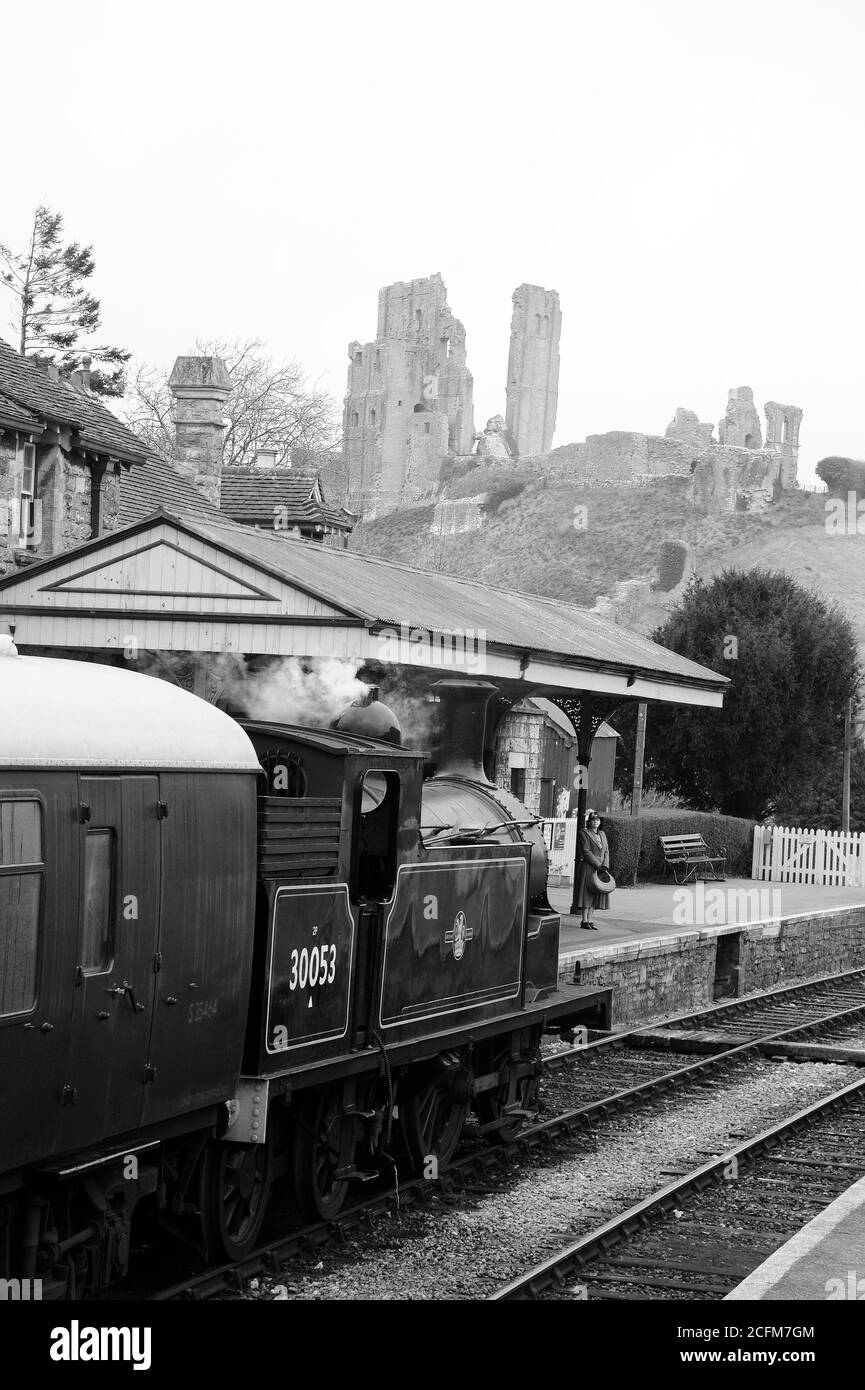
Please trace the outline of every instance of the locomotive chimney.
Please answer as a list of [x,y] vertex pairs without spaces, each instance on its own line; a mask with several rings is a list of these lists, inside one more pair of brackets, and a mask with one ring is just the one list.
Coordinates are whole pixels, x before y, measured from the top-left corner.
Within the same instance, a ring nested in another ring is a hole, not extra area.
[[487,785],[493,785],[486,775],[483,765],[484,739],[488,701],[498,688],[487,681],[446,679],[434,683],[431,688],[439,697],[441,709],[440,740],[440,755],[436,776],[457,776]]

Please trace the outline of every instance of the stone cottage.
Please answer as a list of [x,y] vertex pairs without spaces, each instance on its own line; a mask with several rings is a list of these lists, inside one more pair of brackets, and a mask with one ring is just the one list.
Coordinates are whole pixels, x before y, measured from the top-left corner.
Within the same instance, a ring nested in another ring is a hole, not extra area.
[[145,463],[147,448],[109,412],[89,390],[89,358],[70,379],[61,377],[57,368],[40,364],[36,359],[23,357],[0,339],[0,573],[5,573],[118,527],[122,478],[132,475]]

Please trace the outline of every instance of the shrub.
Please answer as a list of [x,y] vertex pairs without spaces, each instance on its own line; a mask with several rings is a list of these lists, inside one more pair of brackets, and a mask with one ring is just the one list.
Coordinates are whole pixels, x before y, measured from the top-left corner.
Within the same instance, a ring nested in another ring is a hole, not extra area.
[[493,515],[501,508],[503,503],[512,501],[520,496],[524,491],[526,484],[524,480],[511,478],[497,481],[487,493],[484,509],[489,515]]
[[850,490],[859,493],[865,493],[865,462],[844,457],[830,456],[820,461],[817,465],[815,471],[818,477],[825,482],[830,493],[846,494]]
[[727,873],[735,877],[750,877],[752,856],[754,822],[747,819],[694,811],[666,811],[641,817],[642,827],[639,873],[642,878],[662,878],[671,871],[666,869],[663,853],[658,841],[660,836],[700,833],[711,852],[727,849]]
[[665,540],[660,547],[659,556],[659,589],[664,592],[671,592],[681,581],[687,556],[687,547],[682,541]]
[[634,817],[612,814],[604,814],[603,825],[610,848],[610,867],[615,880],[623,886],[631,886],[637,874],[641,880],[663,879],[670,875],[658,840],[660,836],[701,833],[711,852],[727,849],[727,872],[732,877],[750,877],[752,857],[754,821],[712,813],[665,809]]
[[617,883],[627,887],[632,884],[637,872],[640,852],[642,819],[605,813],[602,819],[610,850],[610,869]]

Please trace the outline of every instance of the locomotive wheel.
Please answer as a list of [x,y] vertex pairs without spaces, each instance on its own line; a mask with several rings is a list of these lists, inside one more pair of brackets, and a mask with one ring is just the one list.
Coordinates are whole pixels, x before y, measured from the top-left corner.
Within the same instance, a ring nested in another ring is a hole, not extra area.
[[[537,1105],[539,1090],[539,1076],[524,1076],[515,1080],[510,1073],[511,1056],[509,1048],[505,1047],[494,1052],[490,1058],[489,1071],[499,1071],[508,1067],[507,1081],[494,1090],[482,1092],[476,1098],[475,1109],[480,1125],[484,1126],[501,1121],[496,1128],[488,1131],[487,1137],[490,1142],[512,1142],[526,1123],[525,1116],[519,1115],[504,1119],[508,1104],[515,1104],[524,1110],[534,1110]],[[520,1059],[536,1061],[538,1056],[537,1051],[533,1057]]]
[[213,1258],[234,1260],[243,1258],[253,1248],[262,1226],[270,1197],[272,1166],[272,1146],[269,1140],[260,1145],[210,1144],[206,1150],[201,1165],[199,1206],[205,1243],[208,1252]]
[[468,1101],[455,1099],[452,1075],[446,1070],[421,1083],[417,1083],[406,1093],[399,1096],[399,1116],[401,1131],[413,1168],[424,1174],[429,1160],[434,1158],[438,1167],[447,1165],[457,1147],[468,1114]]
[[354,1120],[344,1114],[343,1089],[340,1084],[313,1093],[301,1103],[293,1128],[293,1145],[292,1158],[294,1199],[301,1218],[309,1222],[334,1219],[343,1205],[349,1186],[348,1180],[335,1177],[337,1171],[351,1166],[356,1145],[356,1132]]

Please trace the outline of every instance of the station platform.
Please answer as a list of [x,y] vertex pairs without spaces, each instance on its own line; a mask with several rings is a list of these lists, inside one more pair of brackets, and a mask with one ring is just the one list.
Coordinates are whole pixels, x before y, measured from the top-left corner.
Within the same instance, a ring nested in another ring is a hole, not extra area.
[[669,882],[616,888],[607,911],[594,913],[595,932],[581,929],[579,917],[570,915],[571,887],[551,888],[548,895],[553,908],[562,914],[559,948],[559,979],[613,990],[613,1028],[624,1028],[657,1021],[786,982],[799,981],[865,967],[865,888],[774,883],[732,878],[725,881],[702,881],[685,886]]
[[[731,879],[690,885],[684,888],[672,883],[648,883],[632,887],[616,887],[608,910],[594,913],[595,933],[581,930],[579,916],[570,915],[571,888],[551,888],[548,894],[551,905],[561,914],[560,955],[563,959],[580,952],[702,931],[708,926],[733,929],[861,906],[865,909],[865,889],[759,882],[754,879]],[[693,908],[684,895],[693,895]]]
[[725,1301],[810,1301],[865,1300],[865,1177],[855,1183],[808,1223],[726,1296]]

